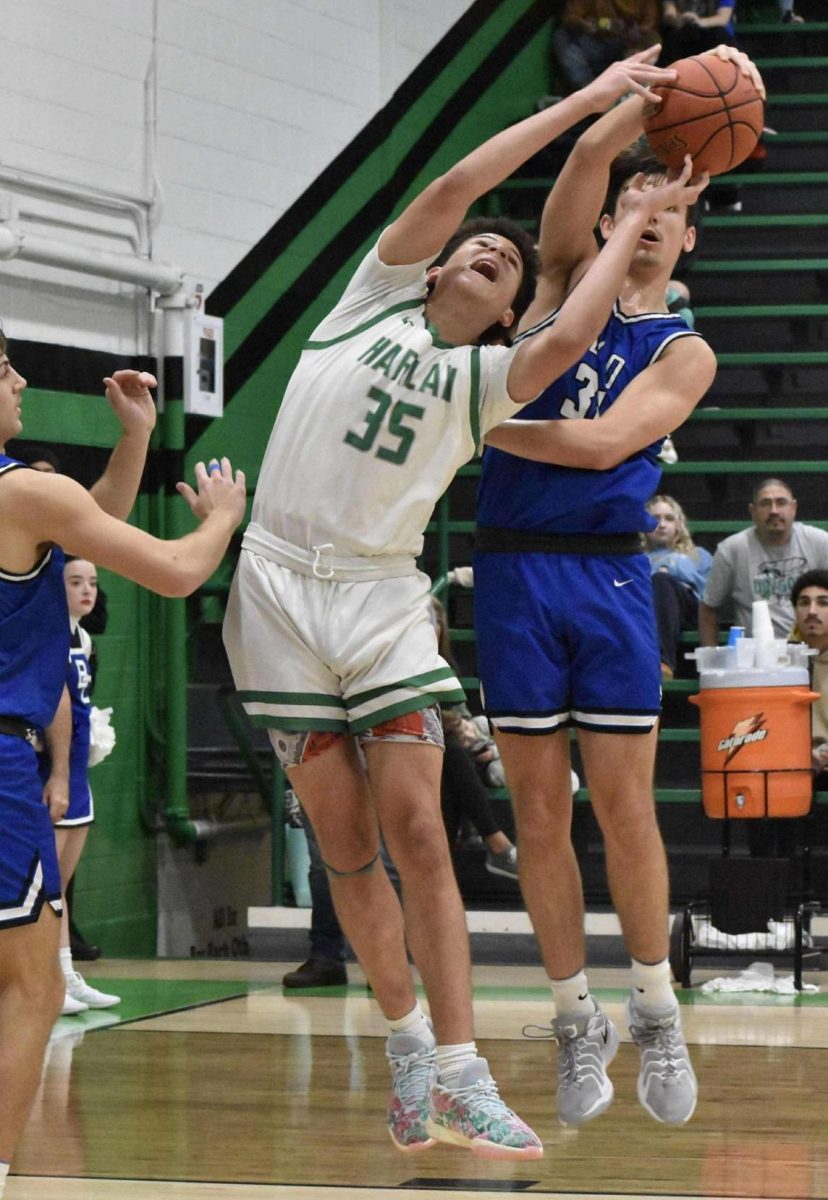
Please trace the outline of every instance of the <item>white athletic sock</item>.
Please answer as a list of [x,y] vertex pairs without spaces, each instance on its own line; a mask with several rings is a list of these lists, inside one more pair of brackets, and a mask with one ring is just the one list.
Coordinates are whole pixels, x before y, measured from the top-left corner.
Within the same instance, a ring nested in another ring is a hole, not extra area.
[[419,1002],[415,1002],[413,1009],[406,1015],[396,1020],[388,1022],[390,1035],[402,1033],[414,1036],[421,1039],[427,1044],[433,1046],[435,1042],[433,1033]]
[[0,1197],[2,1197],[5,1189],[5,1185],[9,1170],[9,1163],[4,1162],[0,1162]]
[[60,963],[63,973],[66,978],[70,978],[74,970],[72,956],[71,947],[61,947],[59,951],[59,957]]
[[477,1048],[474,1041],[468,1043],[449,1045],[436,1045],[436,1059],[438,1078],[441,1085],[445,1087],[450,1087],[456,1083],[463,1068],[477,1058]]
[[632,971],[631,975],[632,989],[637,1009],[652,1010],[678,1007],[678,1002],[672,987],[669,960],[665,959],[658,963],[648,964],[631,959]]
[[594,1003],[590,995],[586,972],[582,970],[563,980],[550,979],[556,1016],[578,1017],[592,1014],[594,1010]]

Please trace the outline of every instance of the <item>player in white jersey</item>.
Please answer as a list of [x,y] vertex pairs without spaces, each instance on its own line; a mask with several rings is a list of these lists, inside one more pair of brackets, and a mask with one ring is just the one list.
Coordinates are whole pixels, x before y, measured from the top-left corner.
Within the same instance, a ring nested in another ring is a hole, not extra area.
[[[394,1082],[388,1114],[389,1133],[400,1149],[415,1152],[443,1139],[489,1157],[536,1158],[543,1152],[538,1138],[502,1101],[473,1040],[468,939],[440,810],[442,732],[436,702],[463,698],[458,682],[438,651],[428,605],[429,582],[414,565],[434,503],[488,430],[532,399],[586,349],[606,319],[633,249],[657,206],[695,199],[701,186],[689,180],[690,167],[658,195],[632,187],[608,244],[550,330],[515,349],[504,343],[531,294],[531,250],[519,228],[491,220],[457,231],[469,206],[570,125],[610,106],[629,89],[654,97],[644,85],[672,77],[651,67],[651,52],[614,65],[584,90],[495,136],[426,188],[386,230],[363,261],[338,305],[314,332],[291,379],[267,450],[226,618],[225,639],[238,688],[251,718],[265,727],[316,832],[339,918],[389,1023],[387,1050]],[[402,882],[404,913],[377,858],[380,826]],[[417,1003],[406,955],[407,944],[426,986],[434,1031]]]

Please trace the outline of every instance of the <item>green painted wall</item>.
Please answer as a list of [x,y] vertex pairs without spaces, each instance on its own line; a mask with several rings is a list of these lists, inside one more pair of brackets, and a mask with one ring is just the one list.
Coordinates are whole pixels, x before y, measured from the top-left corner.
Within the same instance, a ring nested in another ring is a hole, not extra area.
[[[100,708],[112,704],[118,742],[111,758],[90,772],[97,816],[76,878],[75,915],[86,936],[102,945],[107,955],[154,955],[157,917],[155,837],[148,831],[159,794],[157,760],[167,752],[161,732],[163,704],[159,683],[165,650],[165,602],[103,571],[101,578],[109,599],[110,622],[106,634],[97,639],[100,667],[94,700]],[[340,230],[390,176],[412,145],[499,40],[533,5],[533,0],[504,0],[397,124],[225,318],[225,352],[229,356],[323,245],[333,244]],[[229,404],[224,417],[208,426],[187,455],[189,473],[198,459],[227,452],[254,483],[281,396],[304,340],[337,298],[378,229],[281,333],[271,354]],[[549,31],[546,25],[500,75],[492,79],[470,111],[455,124],[446,127],[444,140],[413,185],[410,195],[491,134],[531,112],[536,97],[549,91]],[[101,397],[42,391],[29,388],[24,413],[26,438],[79,446],[108,446],[114,442],[118,427]],[[163,533],[162,501],[145,495],[139,502],[135,519],[142,527]]]
[[[225,354],[228,359],[255,325],[324,245],[332,244],[343,226],[393,173],[409,149],[500,39],[534,4],[534,0],[505,0],[393,129],[384,142],[375,150],[235,307],[225,318]],[[198,459],[229,452],[251,481],[255,480],[284,389],[308,335],[341,294],[355,268],[379,232],[381,225],[285,330],[271,354],[239,392],[222,420],[211,424],[192,449],[188,460],[191,468]],[[498,78],[493,79],[469,113],[455,125],[446,127],[443,141],[397,208],[397,212],[431,180],[496,131],[531,113],[535,99],[549,90],[549,25],[543,28]]]

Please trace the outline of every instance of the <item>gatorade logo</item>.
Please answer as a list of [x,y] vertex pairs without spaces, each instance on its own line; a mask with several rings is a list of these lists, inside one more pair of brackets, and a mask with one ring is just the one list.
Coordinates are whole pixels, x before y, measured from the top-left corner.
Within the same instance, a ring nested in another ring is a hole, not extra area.
[[766,719],[764,714],[760,713],[739,721],[734,727],[730,735],[719,741],[717,748],[720,751],[728,751],[724,765],[728,764],[743,746],[764,741],[768,735],[769,731],[763,727]]

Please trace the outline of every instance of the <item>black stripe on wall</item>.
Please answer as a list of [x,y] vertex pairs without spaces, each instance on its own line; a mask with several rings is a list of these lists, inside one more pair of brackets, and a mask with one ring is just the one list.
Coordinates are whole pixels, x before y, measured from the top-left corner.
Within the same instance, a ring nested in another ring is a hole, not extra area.
[[476,0],[403,83],[386,106],[381,109],[292,205],[209,296],[206,307],[209,313],[224,317],[240,301],[285,248],[317,214],[370,153],[385,140],[400,118],[425,92],[439,73],[462,49],[470,38],[501,4],[503,0]]
[[131,369],[147,371],[157,375],[157,360],[151,356],[118,354],[56,344],[15,339],[9,339],[9,356],[16,370],[25,377],[29,386],[48,391],[62,391],[99,396],[104,392],[103,379],[119,369]]
[[[364,206],[317,256],[265,314],[227,362],[225,369],[225,404],[231,399],[255,372],[304,310],[313,302],[327,283],[383,222],[443,141],[446,129],[461,119],[478,100],[492,78],[507,67],[548,18],[548,10],[541,4],[534,4],[447,102],[401,162],[392,179],[381,186]],[[399,119],[403,111],[398,105],[399,92],[385,108],[393,110],[393,120]]]

